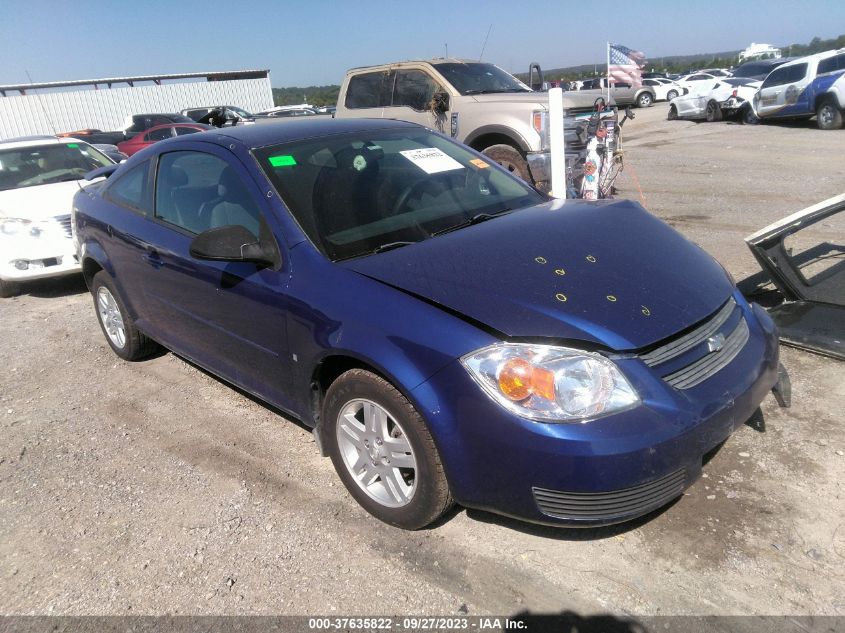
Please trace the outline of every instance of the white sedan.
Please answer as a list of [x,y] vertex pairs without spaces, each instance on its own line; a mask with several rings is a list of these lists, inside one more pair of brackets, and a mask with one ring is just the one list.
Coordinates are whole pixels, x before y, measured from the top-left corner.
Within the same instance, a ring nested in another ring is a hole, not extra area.
[[686,93],[687,89],[682,87],[674,81],[668,79],[667,78],[647,78],[642,80],[643,85],[651,87],[654,91],[655,95],[655,101],[670,101],[674,98]]
[[113,161],[86,143],[72,138],[34,137],[33,138],[0,142],[0,275],[0,297],[8,297],[18,293],[21,282],[79,272],[80,268],[72,238],[71,217],[73,196],[78,191],[86,173],[104,166],[113,165]]
[[683,88],[685,88],[691,93],[699,90],[702,83],[707,82],[711,83],[722,79],[724,78],[707,73],[699,72],[683,76],[674,81]]

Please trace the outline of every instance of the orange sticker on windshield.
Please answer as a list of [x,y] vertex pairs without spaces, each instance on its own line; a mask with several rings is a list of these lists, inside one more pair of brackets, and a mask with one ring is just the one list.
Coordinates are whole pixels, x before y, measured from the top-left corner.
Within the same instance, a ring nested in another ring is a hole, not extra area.
[[481,159],[475,158],[477,159],[471,159],[470,162],[477,167],[481,169],[488,168],[489,168],[489,164],[484,161]]

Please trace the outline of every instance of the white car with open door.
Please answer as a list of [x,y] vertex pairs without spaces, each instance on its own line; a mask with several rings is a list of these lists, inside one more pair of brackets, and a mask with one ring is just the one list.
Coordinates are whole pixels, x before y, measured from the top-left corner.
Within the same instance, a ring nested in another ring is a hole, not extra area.
[[72,138],[32,137],[33,138],[0,142],[0,297],[8,297],[17,293],[22,283],[30,280],[76,273],[80,268],[72,236],[71,222],[72,200],[87,172],[115,163],[89,144]]

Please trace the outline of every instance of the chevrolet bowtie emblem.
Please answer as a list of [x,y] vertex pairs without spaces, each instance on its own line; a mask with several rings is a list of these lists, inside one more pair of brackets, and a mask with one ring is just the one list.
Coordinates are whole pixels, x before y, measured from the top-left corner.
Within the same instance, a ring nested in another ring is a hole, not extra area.
[[725,336],[720,333],[707,338],[706,342],[709,353],[717,352],[723,348],[725,344]]

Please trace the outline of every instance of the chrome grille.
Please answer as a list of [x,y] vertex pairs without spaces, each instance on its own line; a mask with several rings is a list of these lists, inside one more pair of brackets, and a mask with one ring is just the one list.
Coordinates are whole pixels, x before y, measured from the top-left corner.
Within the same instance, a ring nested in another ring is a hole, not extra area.
[[548,516],[563,519],[593,521],[622,520],[640,515],[664,505],[682,493],[686,482],[685,470],[681,469],[656,480],[634,487],[610,492],[588,493],[558,491],[533,487],[532,492],[539,509]]
[[664,380],[677,389],[688,389],[699,384],[723,368],[733,360],[748,340],[749,336],[749,329],[745,320],[741,319],[735,329],[726,337],[723,347],[719,350],[708,354],[684,368],[671,374],[664,376]]
[[55,219],[56,221],[61,227],[67,237],[72,237],[71,216],[69,213],[68,215],[56,216]]

